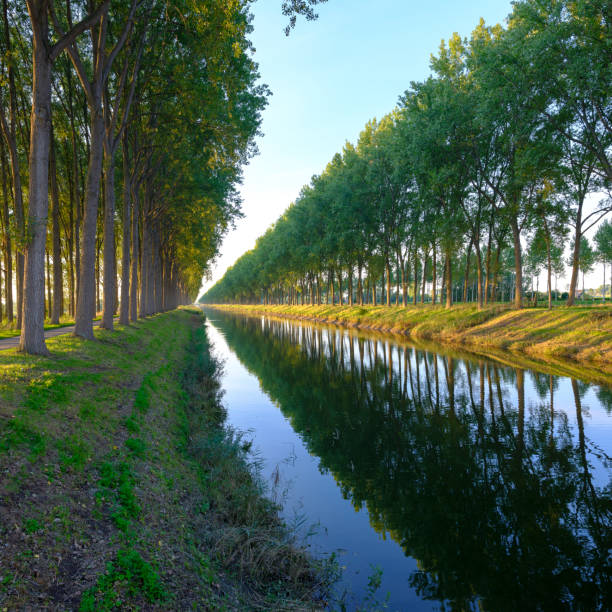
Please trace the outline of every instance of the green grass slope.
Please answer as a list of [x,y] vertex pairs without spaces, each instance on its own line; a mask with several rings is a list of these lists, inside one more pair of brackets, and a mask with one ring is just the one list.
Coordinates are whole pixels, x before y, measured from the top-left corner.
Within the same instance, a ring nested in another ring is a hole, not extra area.
[[0,609],[101,610],[177,609],[312,609],[314,594],[324,592],[318,568],[292,541],[278,518],[277,510],[262,494],[262,486],[248,463],[243,441],[225,428],[218,381],[219,365],[211,355],[201,313],[184,310],[159,315],[113,332],[96,331],[97,342],[85,342],[67,335],[49,341],[52,358],[31,358],[11,350],[0,352]]

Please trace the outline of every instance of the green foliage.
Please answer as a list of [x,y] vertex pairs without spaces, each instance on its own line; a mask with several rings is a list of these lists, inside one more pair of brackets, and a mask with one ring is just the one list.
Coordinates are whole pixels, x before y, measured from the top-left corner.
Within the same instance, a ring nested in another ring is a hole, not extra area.
[[128,438],[125,443],[127,448],[135,455],[139,457],[143,457],[146,449],[146,445],[141,439],[137,438]]
[[[612,143],[608,120],[612,87],[611,52],[606,3],[523,0],[515,3],[506,27],[479,23],[468,39],[455,34],[431,57],[432,77],[411,84],[392,113],[366,124],[356,145],[348,143],[303,190],[295,202],[203,298],[204,303],[318,303],[322,300],[361,301],[406,303],[409,284],[413,303],[428,291],[432,300],[444,291],[448,305],[454,300],[467,301],[469,286],[473,302],[512,300],[520,307],[523,290],[523,265],[528,264],[527,272],[563,273],[562,250],[571,224],[586,228],[592,215],[581,215],[586,194],[605,188],[612,179],[609,155]],[[601,201],[597,215],[610,211],[611,201]],[[527,261],[521,251],[528,238],[530,247]],[[581,271],[590,269],[584,248]],[[502,256],[512,244],[512,260]],[[401,294],[393,285],[403,283]]]
[[20,417],[15,416],[5,425],[0,433],[0,452],[7,452],[12,448],[18,447],[20,445],[26,445],[30,450],[30,460],[34,460],[44,453],[46,446],[44,435],[34,428],[29,425]]
[[68,397],[68,381],[54,377],[45,377],[32,381],[29,385],[26,400],[26,406],[31,409],[36,410],[45,410],[50,403],[64,403]]
[[[589,240],[585,237],[581,235],[578,262],[579,270],[584,274],[589,273],[593,268],[596,261],[597,255],[591,246]],[[572,240],[570,247],[570,251],[573,252],[574,248],[574,241]]]
[[99,577],[95,586],[85,592],[82,597],[79,610],[85,612],[103,611],[121,609],[124,598],[143,599],[151,604],[166,601],[169,596],[162,583],[155,566],[144,560],[139,552],[132,548],[118,550],[115,561],[109,563],[103,576]]
[[42,529],[42,524],[35,518],[25,519],[23,528],[26,534],[32,534],[37,532]]
[[606,220],[599,226],[595,235],[594,240],[596,247],[596,252],[600,261],[608,263],[612,263],[612,222]]
[[90,456],[91,452],[88,446],[77,434],[56,441],[56,445],[58,449],[59,459],[62,470],[66,470],[72,468],[78,470],[82,470]]
[[131,520],[136,518],[140,515],[141,509],[136,498],[134,491],[135,477],[130,466],[125,462],[106,461],[100,467],[100,489],[97,494],[97,501],[101,504],[105,503],[109,505],[110,515],[116,526],[122,531],[127,531]]
[[150,395],[150,379],[147,374],[143,380],[143,381],[136,393],[134,401],[134,406],[139,412],[144,413],[149,409]]

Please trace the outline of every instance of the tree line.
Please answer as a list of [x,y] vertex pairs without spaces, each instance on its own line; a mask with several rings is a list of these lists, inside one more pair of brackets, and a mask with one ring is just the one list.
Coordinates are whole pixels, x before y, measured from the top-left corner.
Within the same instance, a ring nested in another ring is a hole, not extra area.
[[[20,349],[29,353],[47,354],[44,338],[45,314],[56,324],[64,313],[75,318],[75,335],[91,340],[96,311],[102,311],[101,327],[112,329],[117,313],[121,324],[194,300],[208,266],[218,251],[221,239],[241,211],[238,190],[242,167],[256,151],[255,142],[269,91],[261,82],[249,37],[253,27],[249,2],[216,0],[25,0],[1,0],[0,55],[0,183],[0,320],[21,329]],[[314,1],[285,0],[280,5],[292,28],[298,14],[312,20]]]
[[[529,281],[546,270],[549,308],[553,300],[553,276],[564,274],[564,244],[571,243],[569,305],[576,300],[579,275],[589,271],[595,258],[605,264],[612,262],[612,227],[601,219],[612,209],[610,190],[612,178],[612,14],[605,0],[522,0],[515,3],[505,25],[487,26],[482,20],[467,39],[454,34],[431,59],[432,76],[409,87],[391,114],[367,124],[355,145],[347,142],[322,173],[314,177],[284,214],[202,299],[208,302],[321,303],[403,303],[440,300],[450,307],[454,301],[474,300],[479,307],[497,300],[511,300],[518,309],[524,305]],[[600,224],[592,254],[585,233]],[[584,206],[590,197],[600,199],[594,207]]]

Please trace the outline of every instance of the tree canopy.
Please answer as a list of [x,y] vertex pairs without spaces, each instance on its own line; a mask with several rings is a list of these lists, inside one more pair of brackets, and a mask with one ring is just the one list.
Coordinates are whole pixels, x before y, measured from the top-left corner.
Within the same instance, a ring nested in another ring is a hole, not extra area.
[[[2,29],[0,35],[0,108],[2,188],[0,212],[0,319],[21,329],[21,350],[45,355],[43,324],[46,315],[56,324],[65,313],[76,319],[76,335],[92,339],[94,314],[102,310],[102,327],[113,328],[116,313],[122,323],[194,300],[227,231],[241,214],[238,189],[244,166],[257,151],[255,143],[269,91],[261,82],[250,39],[252,29],[251,0],[86,0],[62,3],[52,0],[2,1]],[[314,19],[316,5],[325,0],[287,0],[278,2],[278,8],[288,19],[288,32],[299,18]]]
[[[552,302],[552,276],[558,274],[565,236],[573,229],[572,272],[568,304],[574,301],[579,271],[585,271],[584,235],[611,210],[610,185],[612,59],[609,7],[603,0],[580,2],[565,0],[525,0],[515,3],[505,25],[487,26],[482,20],[467,39],[454,33],[431,59],[432,76],[421,82],[412,82],[395,109],[381,119],[368,121],[356,144],[347,143],[322,172],[311,180],[288,210],[203,298],[205,302],[291,302],[403,303],[443,299],[448,308],[455,301],[472,299],[482,306],[489,301],[506,300],[520,308],[534,273],[547,269],[549,306]],[[609,193],[592,212],[584,212],[585,198],[593,193]],[[524,266],[526,245],[532,265],[539,256],[539,265]]]

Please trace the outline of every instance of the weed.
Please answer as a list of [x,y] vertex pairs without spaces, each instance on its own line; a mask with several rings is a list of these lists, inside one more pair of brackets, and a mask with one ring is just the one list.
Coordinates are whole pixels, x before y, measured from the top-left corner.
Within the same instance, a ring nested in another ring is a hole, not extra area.
[[156,390],[153,380],[154,373],[148,373],[143,379],[142,384],[136,392],[134,403],[134,408],[143,413],[148,412],[150,405],[151,392]]
[[72,468],[78,470],[82,470],[86,463],[90,455],[90,450],[87,444],[81,439],[75,435],[73,435],[55,442],[58,449],[59,459],[62,471]]
[[141,511],[134,492],[134,483],[135,479],[128,464],[124,462],[105,462],[100,467],[100,479],[99,483],[101,488],[96,497],[99,503],[106,502],[110,504],[111,510],[111,517],[117,527],[123,532],[127,531],[131,520],[138,517]]
[[140,430],[140,426],[137,419],[134,415],[130,415],[124,419],[123,424],[126,428],[126,429],[132,433],[138,433]]
[[24,530],[26,534],[32,534],[37,532],[41,530],[42,526],[38,520],[33,518],[24,520]]
[[25,404],[29,409],[40,411],[46,410],[50,403],[57,404],[65,403],[68,397],[68,390],[66,381],[59,377],[46,376],[43,378],[31,381],[28,387]]
[[98,578],[96,585],[84,593],[79,608],[81,612],[89,612],[118,609],[122,607],[122,597],[137,598],[141,597],[151,603],[164,601],[168,599],[168,595],[154,566],[143,559],[139,552],[132,548],[119,550],[115,560],[107,565],[106,573]]
[[24,445],[28,447],[30,451],[29,459],[32,461],[39,457],[45,450],[46,446],[43,435],[28,425],[24,423],[22,419],[18,417],[14,417],[6,424],[4,432],[0,432],[0,452],[7,452],[9,449]]
[[3,576],[0,577],[0,591],[3,592],[7,591],[10,585],[14,580],[15,579],[14,575],[10,572],[6,572]]
[[132,453],[138,457],[143,457],[145,452],[146,446],[142,440],[138,438],[128,438],[125,443],[126,446]]

